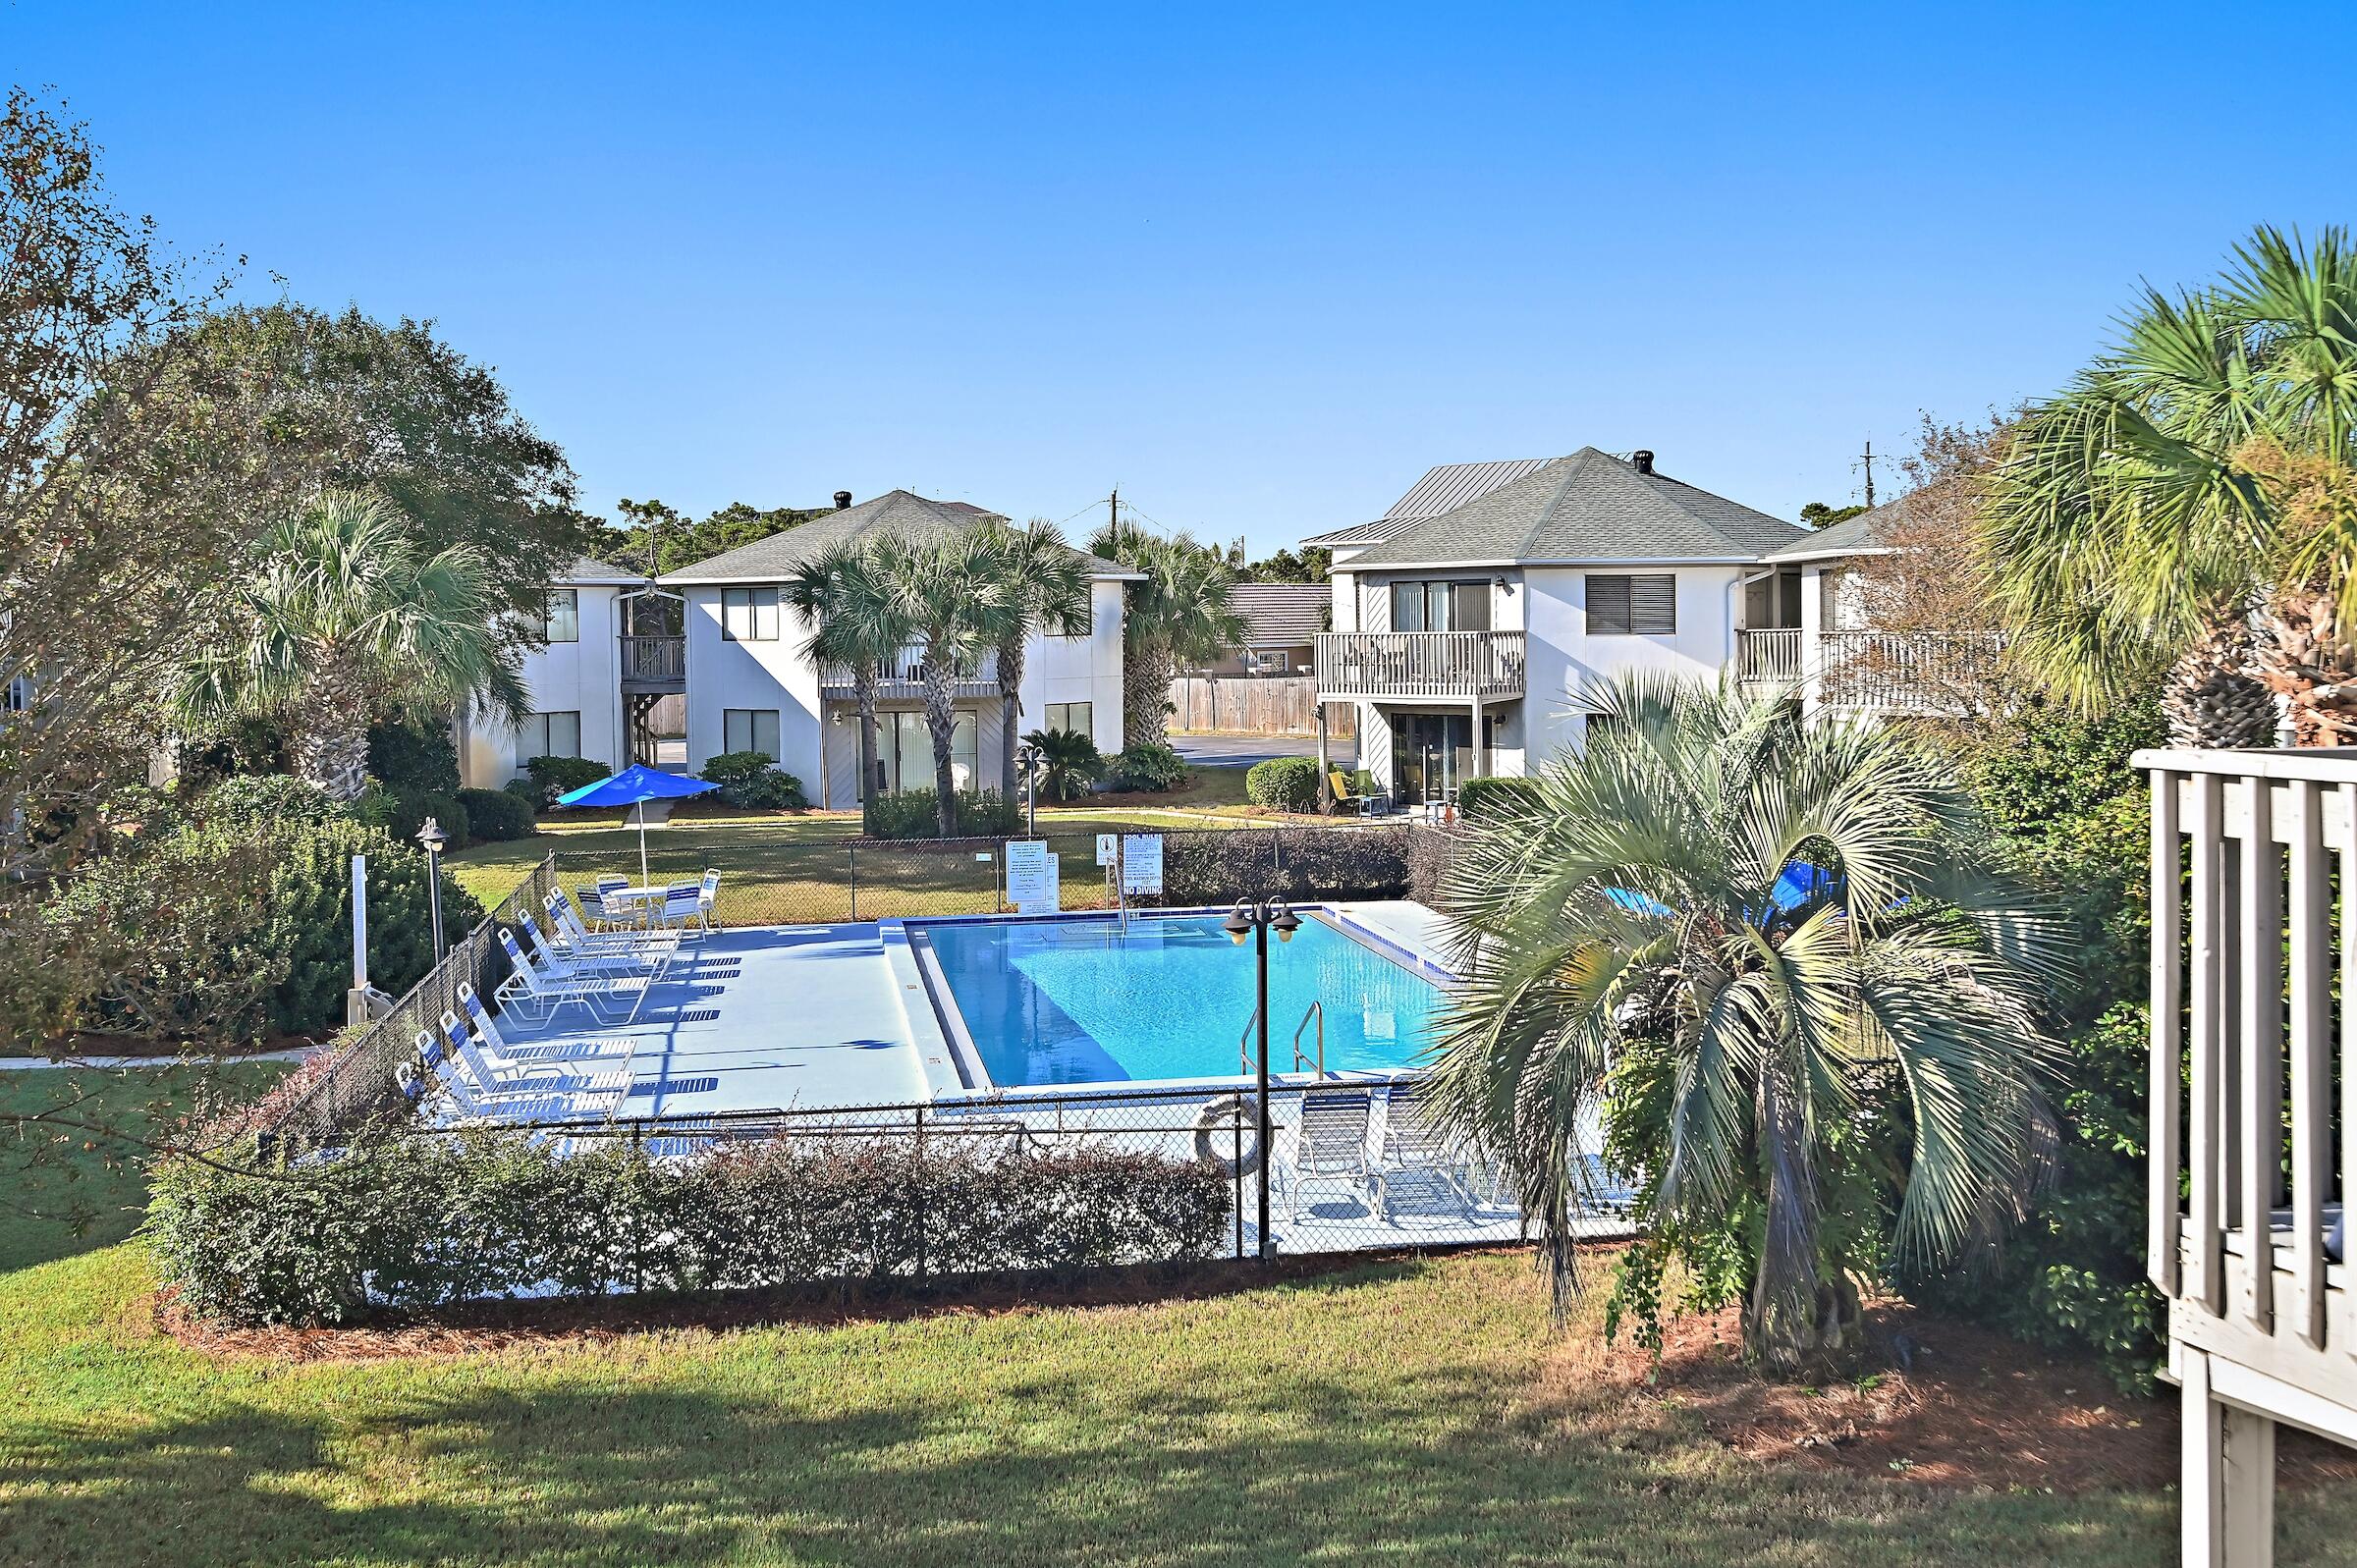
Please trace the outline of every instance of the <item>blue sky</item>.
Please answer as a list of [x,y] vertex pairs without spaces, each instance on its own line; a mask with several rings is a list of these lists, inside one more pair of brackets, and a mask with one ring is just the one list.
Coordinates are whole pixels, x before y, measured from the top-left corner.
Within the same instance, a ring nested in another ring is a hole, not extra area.
[[126,7],[101,0],[0,0],[0,57],[12,81],[54,85],[102,141],[116,193],[181,243],[246,254],[247,294],[432,317],[462,351],[497,367],[524,413],[570,452],[592,506],[654,495],[697,514],[732,500],[797,505],[901,486],[1081,526],[1114,484],[1151,519],[1265,549],[1377,514],[1432,462],[1651,447],[1665,471],[1788,517],[1807,500],[1853,500],[1859,444],[1903,450],[1922,410],[1956,419],[2053,388],[2094,349],[2137,282],[2199,279],[2252,224],[2345,222],[2357,160],[2357,110],[2336,72],[2355,28],[2344,8],[1560,6],[698,8]]

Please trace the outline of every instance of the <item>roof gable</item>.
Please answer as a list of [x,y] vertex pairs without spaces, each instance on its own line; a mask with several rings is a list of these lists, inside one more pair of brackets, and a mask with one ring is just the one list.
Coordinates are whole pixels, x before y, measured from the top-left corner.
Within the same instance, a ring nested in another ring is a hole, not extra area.
[[[920,542],[973,529],[987,520],[1006,520],[998,514],[963,502],[936,502],[898,488],[848,509],[841,509],[780,533],[662,574],[663,583],[674,585],[781,581],[833,545],[862,536],[886,534]],[[1078,551],[1093,577],[1124,577],[1132,575],[1125,567]]]

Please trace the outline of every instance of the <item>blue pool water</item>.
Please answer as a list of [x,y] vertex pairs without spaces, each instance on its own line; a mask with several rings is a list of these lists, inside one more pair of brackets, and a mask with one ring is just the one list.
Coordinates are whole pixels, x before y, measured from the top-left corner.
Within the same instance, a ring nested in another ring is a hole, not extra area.
[[[924,926],[957,1006],[994,1083],[1005,1086],[1233,1076],[1240,1071],[1238,1046],[1254,1006],[1255,967],[1250,942],[1235,946],[1215,916],[1133,919],[1125,936],[1114,921],[1099,919]],[[1398,1070],[1423,1060],[1442,995],[1434,984],[1317,919],[1307,918],[1289,944],[1271,938],[1271,1067],[1278,1074],[1291,1070],[1293,1032],[1314,1000],[1324,1002],[1327,1070]],[[1314,1026],[1300,1037],[1304,1053],[1313,1051]]]

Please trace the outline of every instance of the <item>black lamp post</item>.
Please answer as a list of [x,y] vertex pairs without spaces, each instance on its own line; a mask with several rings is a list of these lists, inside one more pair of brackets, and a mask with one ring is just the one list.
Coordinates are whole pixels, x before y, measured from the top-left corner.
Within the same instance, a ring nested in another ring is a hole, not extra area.
[[1239,946],[1248,934],[1256,939],[1257,1021],[1257,1132],[1260,1162],[1257,1219],[1260,1257],[1265,1261],[1275,1256],[1271,1229],[1270,1166],[1274,1151],[1269,1088],[1270,1068],[1269,961],[1268,931],[1274,927],[1282,942],[1288,942],[1301,923],[1283,898],[1271,897],[1257,900],[1238,899],[1223,927]]
[[1026,803],[1026,837],[1036,838],[1036,799],[1039,783],[1037,770],[1040,759],[1039,749],[1027,740],[1018,744],[1017,761],[1023,772]]
[[430,918],[433,959],[438,965],[444,952],[443,917],[439,894],[439,855],[449,840],[435,818],[428,816],[415,837],[425,850],[427,862]]

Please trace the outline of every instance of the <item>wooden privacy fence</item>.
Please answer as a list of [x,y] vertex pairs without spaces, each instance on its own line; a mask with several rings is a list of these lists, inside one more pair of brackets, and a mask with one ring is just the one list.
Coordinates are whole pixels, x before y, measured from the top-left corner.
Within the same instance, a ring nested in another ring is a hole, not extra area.
[[[1171,684],[1172,730],[1190,731],[1218,731],[1277,735],[1315,735],[1317,715],[1316,680],[1311,676],[1176,676]],[[1328,704],[1329,735],[1340,738],[1354,736],[1355,709],[1348,703]]]

